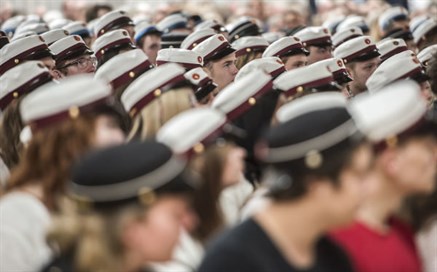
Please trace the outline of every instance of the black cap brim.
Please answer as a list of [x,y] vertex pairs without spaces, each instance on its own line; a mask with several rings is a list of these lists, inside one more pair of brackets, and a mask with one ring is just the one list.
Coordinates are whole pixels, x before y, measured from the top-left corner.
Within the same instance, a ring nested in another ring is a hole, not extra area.
[[235,52],[236,50],[230,46],[229,46],[218,52],[212,56],[207,59],[206,61],[213,61],[218,60],[226,56]]

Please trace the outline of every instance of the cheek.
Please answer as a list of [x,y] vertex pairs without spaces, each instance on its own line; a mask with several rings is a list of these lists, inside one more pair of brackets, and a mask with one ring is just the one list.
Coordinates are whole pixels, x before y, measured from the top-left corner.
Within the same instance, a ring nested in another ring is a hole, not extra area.
[[144,230],[142,238],[143,244],[143,249],[144,255],[148,256],[148,259],[152,261],[165,261],[170,259],[172,255],[174,248],[179,240],[179,236],[181,231],[180,224],[176,219],[169,215],[164,212],[149,214]]
[[122,131],[118,128],[111,128],[104,126],[99,126],[96,128],[95,135],[95,145],[98,147],[103,147],[120,144],[124,143],[125,137]]

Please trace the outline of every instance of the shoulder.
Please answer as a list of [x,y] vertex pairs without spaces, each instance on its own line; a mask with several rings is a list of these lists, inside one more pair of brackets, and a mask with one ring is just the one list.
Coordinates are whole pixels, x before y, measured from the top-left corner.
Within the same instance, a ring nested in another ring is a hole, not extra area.
[[219,272],[228,270],[235,271],[258,271],[256,266],[257,260],[254,256],[254,251],[261,252],[260,240],[255,238],[260,237],[260,232],[259,228],[253,220],[249,219],[240,225],[217,238],[208,248],[206,255],[199,269],[199,272]]
[[3,222],[11,218],[15,220],[24,219],[30,219],[38,221],[49,221],[50,215],[48,210],[40,200],[30,194],[22,192],[11,192],[6,194],[0,198],[0,209],[2,216]]

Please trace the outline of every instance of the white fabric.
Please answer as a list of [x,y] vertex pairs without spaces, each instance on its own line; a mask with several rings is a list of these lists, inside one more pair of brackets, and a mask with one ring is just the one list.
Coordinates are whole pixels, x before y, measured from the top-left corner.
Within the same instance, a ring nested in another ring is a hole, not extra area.
[[159,66],[146,72],[139,77],[129,85],[122,95],[121,98],[122,103],[126,111],[129,112],[136,103],[145,97],[152,92],[166,84],[173,79],[185,73],[185,69],[181,66],[177,64],[173,63],[168,63]]
[[14,192],[4,195],[0,200],[0,271],[16,272],[40,271],[38,270],[50,260],[51,252],[45,241],[46,232],[51,222],[50,215],[45,206],[36,198],[29,194],[20,192]]
[[4,73],[0,78],[0,99],[4,97],[13,91],[20,91],[19,87],[21,87],[32,79],[41,75],[50,72],[46,67],[44,67],[42,63],[38,61],[27,61],[20,65],[14,67]]
[[4,162],[0,157],[0,188],[5,186],[8,178],[9,178],[10,174],[8,167],[7,167]]
[[273,83],[276,88],[282,91],[286,92],[294,88],[301,86],[305,86],[305,84],[311,83],[315,81],[330,77],[332,77],[332,73],[328,69],[327,67],[321,67],[317,65],[311,65],[303,67],[296,69],[290,70],[283,73],[275,79]]
[[242,67],[238,72],[235,78],[235,81],[238,81],[250,74],[255,70],[261,70],[268,74],[270,74],[280,69],[284,66],[283,62],[277,57],[264,57],[262,58],[256,59],[251,61]]
[[349,105],[349,109],[359,129],[373,142],[378,142],[390,137],[398,135],[411,127],[423,117],[426,111],[426,103],[420,93],[420,86],[415,82],[407,80],[403,80],[393,84],[389,85],[378,92],[371,94],[367,93],[359,95],[352,100]]
[[220,196],[220,204],[224,217],[226,225],[231,227],[239,223],[241,215],[241,210],[250,197],[254,190],[252,185],[246,180],[245,180],[243,174],[240,182],[234,185],[228,187],[223,190]]
[[27,37],[20,39],[20,40],[13,43],[10,43],[4,46],[0,51],[0,65],[1,65],[18,55],[23,52],[44,44],[44,40],[39,36],[38,35],[35,35]]
[[210,108],[195,108],[182,112],[167,122],[158,132],[156,137],[157,141],[161,142],[169,146],[175,153],[183,153],[188,151],[196,145],[204,140],[215,131],[225,124],[227,118],[220,112]]
[[242,78],[238,81],[234,82],[229,85],[219,93],[213,101],[212,107],[221,111],[226,114],[228,114],[248,101],[251,97],[256,96],[258,92],[266,86],[271,81],[272,77],[260,70],[255,70],[251,73]]
[[68,36],[69,34],[70,33],[63,29],[54,29],[41,34],[41,36],[47,45],[51,44],[59,40]]
[[266,196],[267,190],[267,188],[263,187],[259,187],[253,194],[241,210],[241,214],[240,221],[243,221],[251,217],[255,214],[258,213],[266,208],[271,204],[271,200]]
[[426,228],[419,232],[416,237],[416,241],[423,266],[424,272],[433,272],[437,271],[437,217],[435,217]]
[[111,87],[102,81],[94,80],[91,75],[81,75],[72,76],[62,80],[60,84],[54,83],[45,84],[26,96],[22,101],[20,105],[20,111],[22,119],[25,123],[51,116],[68,110],[72,107],[82,107],[107,97],[111,94]]

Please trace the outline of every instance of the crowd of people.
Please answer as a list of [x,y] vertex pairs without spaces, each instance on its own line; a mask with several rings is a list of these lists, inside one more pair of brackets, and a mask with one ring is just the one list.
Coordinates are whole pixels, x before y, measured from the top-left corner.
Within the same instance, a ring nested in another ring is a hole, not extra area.
[[437,6],[431,3],[421,12],[411,10],[411,5],[392,5],[383,1],[314,1],[275,13],[267,1],[253,0],[238,9],[231,2],[228,9],[211,1],[167,4],[150,11],[114,8],[109,4],[96,4],[73,9],[75,1],[64,1],[63,12],[35,14],[1,13],[0,30],[0,272],[54,271],[255,272],[287,271],[436,272],[437,265]]

